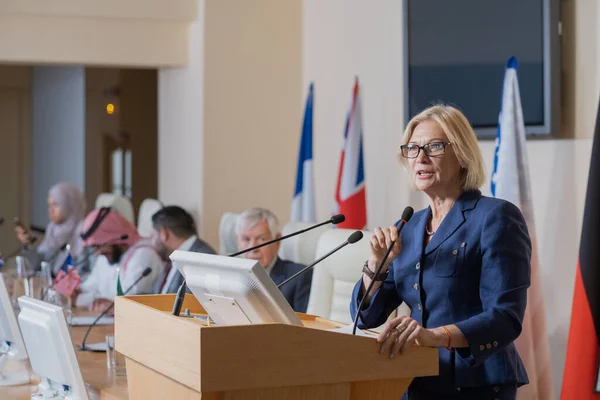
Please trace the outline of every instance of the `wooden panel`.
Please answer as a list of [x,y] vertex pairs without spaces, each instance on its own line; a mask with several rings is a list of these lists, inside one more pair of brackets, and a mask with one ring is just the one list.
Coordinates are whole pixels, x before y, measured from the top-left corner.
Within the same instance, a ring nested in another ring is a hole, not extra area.
[[173,399],[184,400],[194,400],[205,399],[199,392],[192,389],[133,360],[128,358],[126,362],[129,387],[135,389],[129,392],[129,400]]
[[404,378],[406,379],[386,380],[379,380],[364,382],[353,382],[351,386],[351,400],[374,399],[400,399],[401,397],[408,387],[412,380],[411,378]]
[[[276,386],[292,386],[325,383],[346,382],[434,375],[438,373],[438,349],[411,346],[401,357],[391,360],[377,351],[378,345],[375,338],[360,337],[344,334],[280,324],[267,324],[229,327],[215,326],[201,329],[201,365],[214,365],[214,360],[219,360],[219,368],[211,368],[203,369],[201,387],[203,391],[216,391],[270,387]],[[236,380],[231,380],[229,376],[236,376]],[[356,367],[360,359],[360,368]],[[224,370],[229,372],[223,375]]]
[[343,383],[341,384],[332,384],[320,385],[302,386],[282,388],[275,388],[224,392],[218,400],[303,400],[307,399],[316,400],[345,400],[349,399],[350,391],[350,384]]
[[157,70],[122,69],[121,74],[120,110],[118,110],[121,126],[120,130],[130,138],[130,146],[132,154],[132,195],[131,199],[136,217],[139,212],[139,206],[145,198],[158,198],[158,131]]
[[[360,337],[318,329],[322,327],[330,328],[331,324],[314,317],[303,316],[315,329],[279,324],[270,324],[239,326],[217,326],[203,327],[199,320],[187,318],[176,318],[170,314],[173,296],[159,295],[152,296],[117,297],[116,315],[117,349],[131,358],[197,391],[208,392],[217,392],[340,383],[434,375],[438,373],[438,350],[416,346],[411,347],[401,356],[393,360],[377,353],[378,346],[374,337]],[[152,303],[156,304],[157,310],[148,307]],[[164,338],[169,338],[167,348]],[[141,335],[140,331],[152,334]]]
[[200,388],[200,325],[192,322],[185,318],[176,318],[168,312],[161,312],[122,297],[116,297],[115,308],[115,325],[116,349],[130,358],[162,374],[177,380],[181,383],[199,392]]
[[29,203],[25,197],[29,189],[29,176],[24,182],[24,165],[29,164],[29,160],[24,152],[24,142],[29,143],[29,133],[24,123],[25,119],[29,118],[24,102],[30,98],[28,88],[16,88],[0,87],[0,148],[2,152],[0,159],[0,186],[2,195],[0,197],[0,208],[2,215],[6,220],[3,229],[0,229],[0,251],[6,255],[17,249],[18,245],[12,225],[13,217],[19,217],[27,224],[29,212],[28,207]]

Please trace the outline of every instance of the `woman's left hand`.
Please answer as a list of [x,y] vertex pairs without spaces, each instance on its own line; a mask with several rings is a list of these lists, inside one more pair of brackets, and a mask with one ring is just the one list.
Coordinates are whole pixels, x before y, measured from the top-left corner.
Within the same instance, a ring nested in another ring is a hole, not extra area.
[[389,358],[394,358],[406,348],[416,342],[418,345],[435,347],[435,337],[434,333],[424,328],[415,320],[406,316],[400,316],[388,321],[376,340],[380,343],[380,354],[389,354]]

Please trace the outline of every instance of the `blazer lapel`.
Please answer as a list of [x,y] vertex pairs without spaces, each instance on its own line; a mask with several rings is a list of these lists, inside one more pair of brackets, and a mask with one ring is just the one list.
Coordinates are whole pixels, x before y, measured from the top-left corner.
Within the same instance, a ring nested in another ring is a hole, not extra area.
[[278,257],[270,273],[270,275],[271,279],[276,283],[274,284],[278,284],[282,282],[286,279],[284,272],[283,264],[279,258],[280,257]]
[[466,211],[474,208],[481,195],[481,191],[477,190],[476,191],[464,192],[453,206],[447,216],[446,216],[436,232],[431,239],[425,249],[425,254],[429,254],[434,251],[452,235],[465,221],[464,211]]
[[418,254],[420,259],[423,253],[423,248],[425,232],[426,225],[431,215],[431,209],[429,206],[422,215],[416,226],[414,230],[414,241],[413,241],[415,248],[415,254]]

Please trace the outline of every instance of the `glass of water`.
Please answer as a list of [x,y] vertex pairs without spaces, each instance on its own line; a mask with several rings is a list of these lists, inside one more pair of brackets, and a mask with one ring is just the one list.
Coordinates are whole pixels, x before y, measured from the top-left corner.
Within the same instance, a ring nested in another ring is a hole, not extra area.
[[126,374],[125,356],[117,351],[116,352],[115,345],[115,339],[114,335],[106,335],[106,342],[107,350],[106,348],[107,360],[107,367],[109,371],[113,371],[116,376],[125,376]]

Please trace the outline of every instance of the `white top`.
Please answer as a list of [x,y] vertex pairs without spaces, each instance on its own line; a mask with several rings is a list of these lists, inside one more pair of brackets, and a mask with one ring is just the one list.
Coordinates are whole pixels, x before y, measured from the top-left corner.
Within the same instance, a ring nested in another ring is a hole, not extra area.
[[[117,296],[117,277],[120,272],[121,285],[124,292],[141,276],[143,271],[148,267],[152,268],[152,272],[141,280],[136,286],[132,288],[128,295],[152,293],[153,286],[158,279],[162,276],[164,269],[164,264],[160,257],[148,242],[149,247],[141,245],[145,242],[138,242],[132,246],[122,255],[121,260],[118,265],[110,265],[106,257],[102,256],[97,257],[96,261],[88,278],[80,286],[81,293],[77,296],[76,307],[83,307],[91,305],[94,299],[101,298],[112,300]],[[127,259],[127,268],[123,271],[122,264]]]
[[[161,294],[166,294],[168,289],[169,288],[174,277],[178,271],[173,265],[168,274],[164,285],[161,290]],[[190,250],[194,243],[197,239],[197,235],[193,235],[190,237],[181,244],[177,250],[190,251]]]

